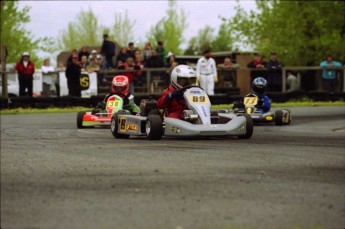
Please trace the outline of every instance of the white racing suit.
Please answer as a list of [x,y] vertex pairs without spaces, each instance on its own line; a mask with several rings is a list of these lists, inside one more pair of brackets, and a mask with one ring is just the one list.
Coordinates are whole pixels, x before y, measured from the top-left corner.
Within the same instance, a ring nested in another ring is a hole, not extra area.
[[198,61],[197,63],[196,70],[196,75],[198,79],[200,86],[203,90],[205,90],[208,95],[214,95],[214,89],[215,81],[217,81],[217,73],[216,64],[213,58],[206,59],[205,57],[201,57]]

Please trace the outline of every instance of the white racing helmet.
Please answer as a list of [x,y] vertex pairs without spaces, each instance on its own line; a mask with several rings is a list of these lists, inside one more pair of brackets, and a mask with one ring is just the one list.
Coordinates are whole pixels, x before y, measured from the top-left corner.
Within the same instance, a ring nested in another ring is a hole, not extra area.
[[196,85],[196,75],[194,69],[187,65],[179,65],[175,67],[171,73],[171,83],[176,89],[180,89],[186,86],[192,85]]

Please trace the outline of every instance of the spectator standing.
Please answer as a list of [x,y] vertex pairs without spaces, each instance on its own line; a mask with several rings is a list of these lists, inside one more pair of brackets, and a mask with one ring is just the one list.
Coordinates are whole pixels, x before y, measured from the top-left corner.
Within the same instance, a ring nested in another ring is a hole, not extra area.
[[[150,68],[162,68],[164,67],[164,63],[163,61],[158,55],[156,51],[157,50],[152,50],[151,55],[152,56],[148,59],[147,59],[145,67]],[[151,76],[151,80],[159,82],[160,81],[166,82],[166,75],[164,71],[153,71]]]
[[159,58],[163,61],[163,65],[166,65],[166,55],[164,45],[162,41],[158,41],[157,44],[157,46],[156,51]]
[[153,50],[151,45],[150,42],[146,42],[142,51],[142,55],[144,64],[145,65],[147,60],[151,57],[152,51]]
[[89,56],[90,54],[86,46],[83,46],[79,52],[78,55],[79,61],[81,61],[81,57],[85,55],[85,56]]
[[[100,71],[105,70],[106,70],[106,67],[103,60],[102,56],[99,54],[97,55],[96,64],[97,64]],[[105,77],[105,73],[102,73],[98,72],[97,75],[99,85],[102,82],[107,82],[107,81]]]
[[96,49],[94,49],[92,50],[90,55],[87,55],[88,59],[88,61],[89,63],[91,58],[93,58],[95,61],[97,58],[97,56],[98,54]]
[[[332,69],[325,69],[322,71],[323,89],[329,92],[335,92],[336,90],[336,70]],[[334,61],[333,57],[331,54],[327,54],[326,57],[326,59],[320,63],[320,66],[323,67],[341,67],[342,65],[340,62],[336,61]]]
[[98,72],[100,69],[99,65],[96,63],[96,59],[95,59],[92,57],[91,56],[89,64],[86,67],[86,71],[89,73]]
[[[35,71],[35,67],[34,63],[30,60],[30,56],[28,52],[24,52],[21,59],[17,62],[15,69],[16,70],[18,74],[19,84],[19,96],[27,96],[25,95],[32,97],[33,95],[33,75]],[[26,94],[26,90],[27,88],[28,92]]]
[[253,82],[254,79],[258,77],[262,77],[266,79],[266,72],[262,70],[265,68],[266,68],[266,62],[264,62],[262,57],[261,55],[257,53],[255,56],[254,60],[248,63],[247,67],[249,68],[256,69],[262,69],[261,71],[259,70],[255,70],[251,71],[250,76],[251,76],[251,80],[249,81]]
[[[118,53],[116,60],[117,58],[117,61],[118,63],[118,61],[122,61],[122,63],[125,63],[128,57],[129,57],[127,52],[127,48],[125,47],[121,47],[120,50],[119,55]],[[117,65],[117,67],[121,66],[117,63]]]
[[229,82],[227,86],[231,87],[235,87],[236,85],[236,79],[234,69],[239,67],[239,65],[237,64],[233,64],[230,57],[225,57],[223,63],[224,64],[220,64],[217,66],[220,70],[221,74],[221,76],[220,76],[223,81],[223,82],[227,81]]
[[200,87],[204,89],[208,95],[214,95],[214,88],[215,84],[218,80],[218,78],[215,60],[211,57],[211,50],[208,49],[203,52],[203,57],[199,58],[197,64],[196,69],[196,73],[197,79],[200,83]]
[[164,82],[168,85],[170,82],[170,77],[171,73],[173,70],[178,64],[176,61],[175,55],[171,52],[168,52],[167,59],[167,63],[165,67],[169,68],[169,70],[167,70],[166,75],[166,82]]
[[45,59],[42,68],[41,66],[41,70],[43,75],[43,96],[48,97],[50,97],[51,93],[50,95],[51,85],[53,80],[51,75],[48,73],[54,72],[54,67],[52,66],[50,66],[50,61],[49,59]]
[[128,44],[127,53],[128,57],[133,57],[131,58],[135,59],[135,51],[134,44],[135,43],[131,42]]
[[80,65],[78,61],[78,56],[76,53],[72,58],[73,63],[66,67],[66,74],[67,82],[69,93],[70,96],[81,97],[81,93],[80,80],[81,69]]
[[130,70],[131,72],[120,73],[123,74],[121,75],[127,76],[129,83],[129,88],[130,94],[134,95],[134,87],[133,83],[136,72],[133,72],[133,70],[140,70],[140,68],[139,66],[134,64],[134,62],[133,58],[129,57],[128,57],[126,61],[123,65],[118,67],[117,69],[120,70]]
[[115,51],[116,47],[115,43],[109,40],[109,36],[106,34],[104,34],[103,37],[103,41],[100,52],[105,58],[106,63],[106,67],[107,69],[112,68],[114,67],[113,62],[113,60],[112,60],[115,54]]
[[[60,96],[60,74],[58,74],[56,78],[55,84],[56,92],[57,96]],[[57,69],[56,67],[56,71],[63,72],[67,71],[66,70],[66,67],[65,67],[63,62],[60,61],[58,64]]]
[[287,71],[287,84],[288,88],[287,92],[290,92],[295,91],[299,89],[298,85],[298,81],[296,76],[290,71]]
[[88,63],[88,57],[86,56],[82,56],[81,59],[80,63],[81,71],[86,71]]
[[[146,76],[142,71],[138,71],[136,74],[136,77],[134,79],[134,83],[135,87],[136,85],[141,86],[145,83],[146,83]],[[134,61],[135,65],[140,67],[140,70],[143,70],[144,68],[144,63],[143,63],[141,54],[139,50],[136,50],[135,53],[135,57]]]
[[281,62],[277,59],[277,53],[275,52],[271,52],[270,56],[270,60],[266,63],[267,71],[267,79],[269,83],[268,85],[269,91],[273,91],[280,92],[282,91],[282,66]]
[[66,67],[71,64],[73,63],[73,56],[77,55],[78,57],[78,51],[75,49],[73,49],[71,54],[68,58],[66,62]]

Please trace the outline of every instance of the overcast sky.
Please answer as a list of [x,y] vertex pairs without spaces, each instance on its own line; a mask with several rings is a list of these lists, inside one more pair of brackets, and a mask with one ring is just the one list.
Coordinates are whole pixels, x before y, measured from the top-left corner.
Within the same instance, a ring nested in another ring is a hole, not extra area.
[[[90,7],[94,13],[98,18],[99,25],[110,27],[114,22],[115,13],[125,13],[126,9],[131,20],[135,21],[134,30],[134,38],[138,41],[145,42],[147,34],[152,26],[165,16],[168,8],[168,0],[160,1],[19,1],[19,7],[30,6],[29,14],[31,21],[26,28],[31,31],[35,38],[44,37],[50,37],[57,38],[61,32],[67,28],[68,23],[75,20],[77,14],[82,11],[88,11]],[[177,5],[178,9],[183,9],[186,13],[188,26],[183,34],[187,41],[192,37],[197,35],[198,31],[208,25],[218,30],[221,21],[218,16],[229,18],[235,14],[234,6],[238,5],[236,1],[223,0],[224,1],[190,1],[184,0],[182,1],[177,1]],[[240,3],[247,11],[255,9],[255,1],[241,1]]]
[[[168,1],[19,1],[19,7],[29,6],[31,9],[29,13],[31,20],[27,28],[32,31],[35,36],[40,37],[48,36],[56,38],[62,30],[66,29],[69,22],[74,20],[79,12],[83,10],[88,11],[90,7],[99,20],[99,24],[110,27],[113,23],[115,13],[124,13],[127,9],[130,20],[135,20],[134,30],[135,32],[135,38],[144,41],[147,33],[152,25],[156,24],[160,19],[164,17],[168,8]],[[183,9],[187,14],[188,26],[184,35],[187,39],[196,35],[199,29],[203,28],[207,25],[217,28],[220,24],[219,16],[229,18],[234,15],[234,7],[238,3],[235,1],[185,1],[177,1],[177,5],[179,9]],[[240,4],[247,9],[250,10],[255,8],[255,1],[241,1]]]

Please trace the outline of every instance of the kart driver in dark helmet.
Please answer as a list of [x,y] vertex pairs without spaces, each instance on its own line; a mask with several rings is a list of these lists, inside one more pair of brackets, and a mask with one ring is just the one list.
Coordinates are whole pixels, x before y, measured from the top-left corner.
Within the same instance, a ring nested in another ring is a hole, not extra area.
[[[257,105],[255,107],[263,112],[267,112],[270,110],[271,106],[270,100],[268,96],[265,93],[267,86],[267,80],[262,77],[258,77],[253,80],[252,85],[251,93],[253,93],[258,96],[259,100]],[[243,101],[239,101],[235,103],[233,107],[234,109],[238,108],[240,109],[244,109],[244,106]]]
[[140,113],[140,108],[135,104],[134,100],[134,96],[129,93],[129,81],[127,77],[127,76],[122,75],[118,75],[113,78],[111,86],[111,93],[106,95],[103,101],[99,104],[98,105],[99,108],[105,109],[106,104],[109,97],[117,93],[120,93],[124,95],[128,98],[128,103],[124,102],[123,108],[124,110],[128,110],[131,114],[136,114]]
[[187,109],[184,98],[183,97],[183,93],[180,89],[184,87],[192,85],[196,85],[197,80],[195,72],[190,66],[186,65],[177,65],[171,73],[171,82],[168,88],[165,90],[163,92],[158,100],[158,108],[165,108],[168,114],[166,115],[169,117],[180,119],[183,112],[183,110]]

